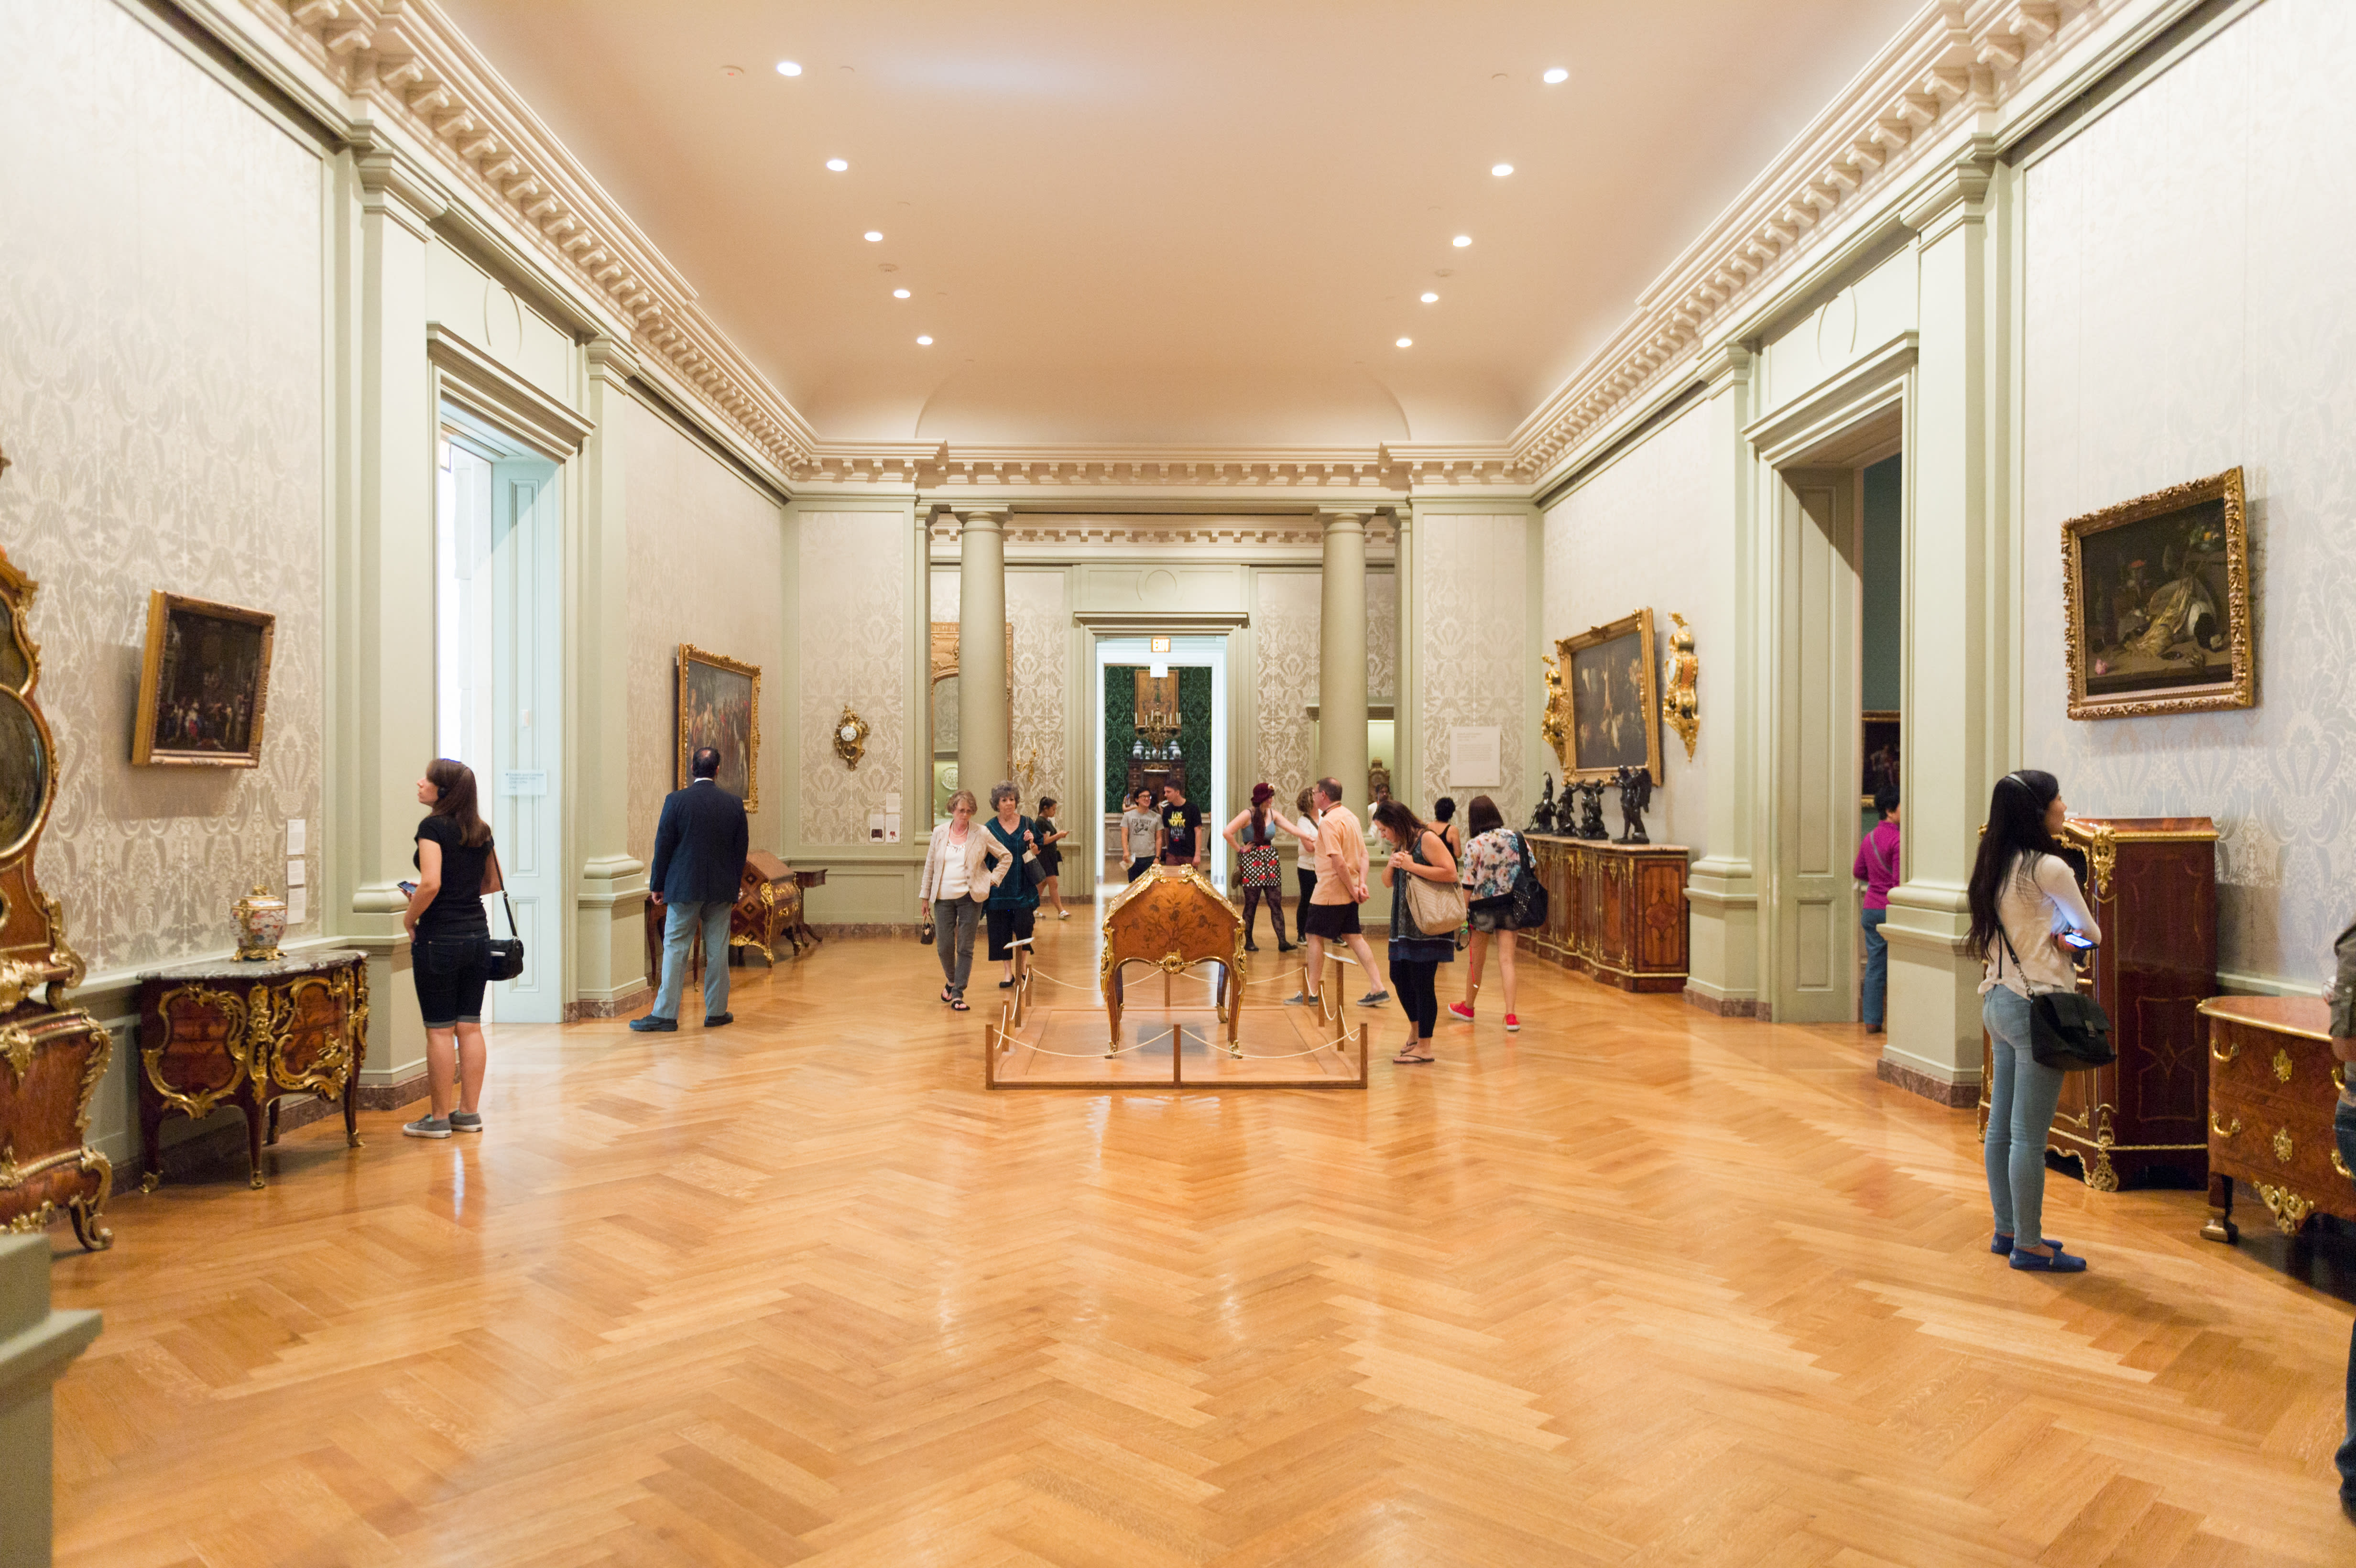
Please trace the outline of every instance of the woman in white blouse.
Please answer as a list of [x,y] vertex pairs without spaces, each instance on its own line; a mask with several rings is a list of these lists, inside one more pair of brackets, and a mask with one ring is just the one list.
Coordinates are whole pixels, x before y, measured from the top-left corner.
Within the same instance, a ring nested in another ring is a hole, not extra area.
[[946,982],[939,997],[955,1010],[969,1010],[963,997],[970,972],[975,936],[983,923],[984,902],[996,880],[982,865],[986,837],[971,826],[978,802],[972,792],[960,789],[950,798],[950,818],[935,827],[920,879],[920,913],[930,912],[935,926],[935,944]]
[[2031,996],[2076,989],[2075,955],[2101,941],[2100,931],[2083,897],[2072,865],[2056,851],[2066,808],[2053,774],[2020,769],[1997,783],[1968,892],[1972,945],[1984,958],[1983,1019],[1992,1041],[1992,1076],[1985,1157],[1995,1224],[1991,1251],[2008,1255],[2015,1270],[2074,1273],[2085,1269],[2085,1260],[2067,1253],[2040,1232],[2045,1150],[2064,1074],[2037,1062],[2031,1050]]

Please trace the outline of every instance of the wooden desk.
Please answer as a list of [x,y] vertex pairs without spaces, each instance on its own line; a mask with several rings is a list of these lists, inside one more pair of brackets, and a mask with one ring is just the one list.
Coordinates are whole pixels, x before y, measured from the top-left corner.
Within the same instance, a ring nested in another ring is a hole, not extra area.
[[261,1150],[278,1136],[278,1100],[290,1093],[342,1101],[348,1147],[357,1148],[358,1064],[363,1059],[369,1007],[365,955],[356,950],[317,949],[257,964],[227,958],[141,974],[139,1092],[144,1158],[143,1190],[153,1190],[160,1182],[160,1125],[168,1113],[201,1119],[224,1104],[236,1105],[246,1118],[252,1188],[266,1186]]
[[2337,1150],[2332,1121],[2345,1072],[2330,1050],[2328,1003],[2314,997],[2217,997],[2199,1005],[2208,1030],[2208,1162],[2211,1218],[2200,1233],[2211,1240],[2233,1243],[2239,1234],[2232,1217],[2233,1184],[2237,1177],[2254,1189],[2284,1234],[2296,1234],[2315,1211],[2356,1221],[2356,1186]]

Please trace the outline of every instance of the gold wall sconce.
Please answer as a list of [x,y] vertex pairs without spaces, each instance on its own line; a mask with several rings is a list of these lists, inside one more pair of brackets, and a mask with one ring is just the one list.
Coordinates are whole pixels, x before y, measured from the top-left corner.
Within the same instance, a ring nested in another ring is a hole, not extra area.
[[871,732],[870,726],[847,703],[834,731],[833,747],[836,753],[851,769],[855,770],[862,759],[866,741]]

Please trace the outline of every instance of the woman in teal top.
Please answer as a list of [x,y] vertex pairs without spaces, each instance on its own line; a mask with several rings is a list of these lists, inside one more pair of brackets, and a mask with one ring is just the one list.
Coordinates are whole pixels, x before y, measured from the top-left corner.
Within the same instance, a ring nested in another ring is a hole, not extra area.
[[1027,951],[1033,935],[1039,896],[1025,871],[1025,859],[1037,854],[1034,825],[1019,812],[1020,791],[1012,781],[999,783],[990,793],[995,816],[985,827],[993,842],[984,848],[993,884],[985,907],[989,959],[1006,963],[1006,976],[999,988],[1012,987],[1018,973],[1016,952]]

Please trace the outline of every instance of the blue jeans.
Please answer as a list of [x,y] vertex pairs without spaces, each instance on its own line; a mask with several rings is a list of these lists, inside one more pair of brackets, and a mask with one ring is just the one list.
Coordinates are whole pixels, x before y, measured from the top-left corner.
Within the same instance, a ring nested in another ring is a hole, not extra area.
[[654,1016],[668,1019],[677,1019],[693,934],[699,924],[702,931],[706,968],[703,987],[707,1018],[727,1011],[729,990],[729,931],[733,900],[672,901],[668,904],[661,982],[652,1010]]
[[[2342,1500],[2356,1500],[2356,1329],[2352,1329],[2347,1380],[2347,1436],[2334,1456],[2340,1479]],[[2356,1109],[2343,1103],[2336,1108],[2334,1123],[2337,1145],[2342,1160],[2351,1169],[2356,1169]]]
[[2001,985],[1986,994],[1982,1017],[1992,1041],[1990,1106],[1984,1153],[1996,1230],[2030,1246],[2042,1243],[2041,1211],[2045,1173],[2044,1156],[2064,1076],[2061,1071],[2040,1065],[2032,1056],[2029,1002]]
[[1862,1020],[1869,1027],[1880,1027],[1884,1023],[1888,965],[1888,944],[1880,930],[1887,917],[1887,909],[1865,909],[1860,916],[1864,935],[1866,963],[1861,987],[1860,1007]]

